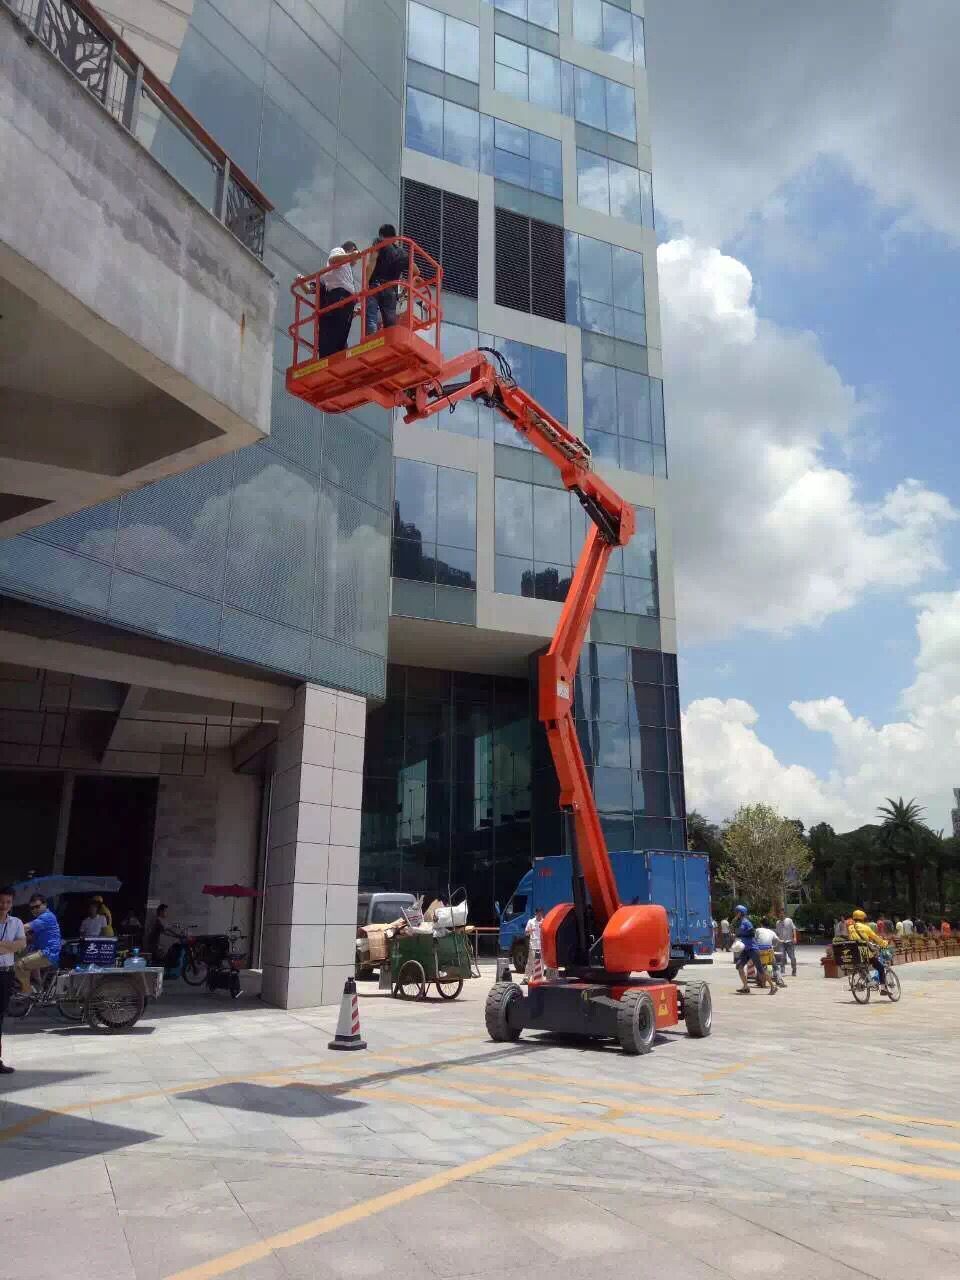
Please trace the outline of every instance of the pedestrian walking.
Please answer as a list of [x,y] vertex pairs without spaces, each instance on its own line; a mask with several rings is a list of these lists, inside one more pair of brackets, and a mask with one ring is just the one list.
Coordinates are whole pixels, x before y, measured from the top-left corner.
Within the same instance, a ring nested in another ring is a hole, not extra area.
[[527,950],[527,957],[523,985],[528,985],[537,968],[537,962],[542,958],[541,929],[544,915],[543,908],[537,908],[533,916],[528,920],[525,930],[528,945]]
[[730,921],[723,917],[720,922],[721,944],[723,951],[729,951],[731,946],[731,928]]
[[0,1074],[11,1074],[15,1069],[4,1063],[2,1049],[3,1020],[15,981],[14,972],[14,956],[26,948],[26,940],[24,927],[21,920],[11,914],[14,898],[12,889],[5,887],[0,889]]
[[784,967],[789,960],[791,967],[791,976],[796,978],[797,970],[796,948],[797,936],[797,931],[793,920],[783,909],[776,923],[776,934],[782,945],[784,956]]
[[[737,938],[742,944],[742,949],[736,960],[736,965],[742,985],[737,992],[741,994],[751,994],[746,974],[748,964],[753,963],[757,977],[757,983],[760,988],[767,986],[767,978],[760,954],[760,950],[756,935],[757,931],[749,917],[747,905],[739,904],[735,908],[735,926]],[[775,981],[770,981],[770,994],[775,995],[778,989]]]

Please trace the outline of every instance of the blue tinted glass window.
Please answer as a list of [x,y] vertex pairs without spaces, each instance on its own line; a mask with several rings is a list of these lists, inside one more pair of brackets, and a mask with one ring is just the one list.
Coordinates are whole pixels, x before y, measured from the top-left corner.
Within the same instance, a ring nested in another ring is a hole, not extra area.
[[620,434],[643,440],[650,440],[650,412],[649,379],[644,375],[618,368],[616,372],[616,379],[618,410],[618,422]]
[[655,218],[652,189],[652,178],[650,174],[644,171],[639,171],[639,178],[641,191],[642,225],[652,228],[655,226]]
[[559,27],[558,16],[558,0],[528,0],[527,21],[557,33]]
[[595,460],[603,462],[608,462],[615,466],[619,464],[619,438],[615,435],[594,431],[588,429],[585,433],[586,442],[590,448]]
[[492,0],[494,7],[519,18],[526,20],[527,16],[527,0]]
[[619,308],[614,308],[614,336],[638,345],[646,345],[646,331],[644,315]]
[[431,543],[436,542],[437,526],[437,466],[405,459],[397,459],[395,465],[395,487],[394,532],[397,537],[418,539]]
[[562,198],[562,150],[560,140],[537,133],[530,134],[531,187],[543,194],[557,198]]
[[606,214],[610,213],[610,201],[608,159],[578,148],[576,153],[577,163],[577,200],[579,205]]
[[632,15],[613,4],[603,3],[602,8],[603,38],[602,46],[605,51],[626,61],[633,61],[634,49]]
[[408,86],[406,99],[405,143],[408,147],[439,158],[443,157],[443,99]]
[[652,580],[635,578],[624,576],[625,612],[638,615],[655,617],[658,613],[658,608],[655,584]]
[[570,497],[565,489],[555,489],[535,484],[532,488],[534,497],[533,510],[533,540],[534,560],[540,562],[551,562],[568,565],[572,563],[571,544]]
[[605,78],[580,67],[576,67],[574,74],[575,96],[575,117],[579,122],[600,130],[606,130],[606,113],[604,88]]
[[438,473],[438,519],[437,536],[440,543],[462,548],[476,548],[476,474],[441,466]]
[[408,9],[408,56],[417,61],[441,70],[444,66],[444,15],[421,4],[410,2]]
[[654,470],[653,461],[653,448],[648,442],[621,436],[620,445],[620,465],[625,469],[641,474],[652,475]]
[[655,443],[661,445],[665,444],[665,433],[663,395],[663,382],[659,379],[651,379],[651,403],[652,437]]
[[533,485],[498,477],[495,481],[495,547],[497,554],[532,559],[533,541]]
[[639,170],[611,159],[609,163],[609,211],[611,216],[622,218],[638,225],[643,225],[643,208]]
[[450,101],[444,101],[443,158],[453,163],[475,170],[479,169],[479,113]]
[[595,48],[603,48],[602,0],[574,0],[573,7],[573,33],[576,40]]
[[494,176],[503,181],[526,188],[530,187],[530,162],[527,156],[521,155],[514,152],[496,149],[494,156]]
[[644,19],[634,14],[633,22],[634,62],[640,66],[645,66],[645,42]]
[[560,60],[537,50],[529,49],[529,101],[556,112],[560,112],[562,108]]
[[567,422],[566,356],[561,353],[534,347],[531,351],[533,367],[532,388],[536,399],[561,422]]
[[448,15],[445,20],[444,63],[445,70],[454,75],[475,82],[479,80],[479,32],[477,27]]
[[526,73],[528,69],[527,57],[528,53],[527,46],[498,35],[495,35],[495,62],[504,66]]
[[611,246],[605,242],[581,235],[579,246],[579,258],[580,292],[583,297],[606,303],[613,303],[613,286]]
[[587,429],[599,431],[611,432],[616,428],[617,422],[616,370],[610,366],[603,365],[595,362],[585,361],[583,367],[584,425]]
[[494,125],[494,140],[496,148],[505,151],[524,157],[528,157],[530,153],[530,135],[527,129],[496,118]]
[[613,300],[617,306],[640,312],[645,312],[643,261],[643,254],[614,245],[612,252],[614,289]]

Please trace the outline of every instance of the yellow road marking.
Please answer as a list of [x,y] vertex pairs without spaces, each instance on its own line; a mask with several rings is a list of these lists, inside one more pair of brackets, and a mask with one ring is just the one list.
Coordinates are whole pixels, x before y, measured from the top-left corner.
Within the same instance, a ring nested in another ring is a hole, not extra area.
[[[520,1089],[494,1084],[457,1082],[446,1079],[442,1082],[433,1082],[433,1087],[486,1094],[498,1094],[518,1098],[531,1097],[548,1101],[581,1105],[610,1106],[606,1100],[584,1095],[576,1095],[541,1089]],[[704,1120],[720,1120],[723,1114],[718,1111],[706,1111],[677,1107],[648,1105],[625,1100],[619,1110],[626,1114],[644,1114]]]
[[392,1191],[301,1225],[169,1276],[166,1280],[212,1280],[269,1256],[276,1251],[293,1247],[403,1204],[533,1152],[557,1145],[566,1140],[574,1124],[567,1128],[536,1136],[491,1154],[430,1176]]
[[960,1168],[924,1165],[872,1156],[853,1152],[839,1154],[807,1148],[767,1144],[692,1132],[612,1123],[608,1119],[568,1116],[517,1108],[497,1108],[478,1103],[471,1103],[439,1098],[432,1094],[417,1095],[385,1088],[349,1090],[347,1096],[373,1097],[435,1109],[458,1111],[520,1119],[535,1123],[553,1124],[580,1131],[643,1137],[668,1145],[676,1145],[733,1152],[766,1158],[791,1159],[811,1164],[879,1170],[930,1181],[960,1181]]
[[[486,1075],[492,1068],[496,1068],[496,1075],[498,1080],[532,1081],[549,1085],[570,1086],[582,1086],[584,1082],[571,1078],[520,1070],[502,1069],[498,1063],[492,1063],[490,1067],[484,1067],[479,1065],[463,1066],[452,1065],[449,1069],[462,1073]],[[675,1089],[592,1079],[587,1086],[592,1090],[610,1091],[621,1095],[628,1094],[636,1094],[648,1096],[691,1097],[702,1096],[702,1091],[687,1089]]]
[[895,1144],[935,1150],[953,1150],[960,1151],[960,1142],[946,1139],[912,1137],[899,1134],[887,1134],[872,1132],[867,1132],[860,1135],[861,1139],[873,1142]]
[[765,1099],[743,1099],[747,1105],[767,1110],[820,1115],[853,1119],[872,1119],[884,1122],[960,1129],[960,1121],[933,1117],[884,1112],[866,1108],[843,1108],[817,1104],[782,1102]]
[[745,1063],[732,1065],[704,1075],[703,1078],[706,1081],[712,1081],[720,1079],[746,1069],[749,1064]]

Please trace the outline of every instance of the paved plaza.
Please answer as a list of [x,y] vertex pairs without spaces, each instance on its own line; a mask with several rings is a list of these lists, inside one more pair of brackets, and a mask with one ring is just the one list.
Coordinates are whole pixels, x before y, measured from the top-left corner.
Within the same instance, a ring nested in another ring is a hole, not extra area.
[[960,1111],[956,1089],[960,1023],[960,959],[906,966],[901,1004],[854,1005],[846,984],[821,978],[817,949],[802,950],[800,976],[778,995],[737,996],[728,958],[706,973],[715,995],[715,1034],[703,1042],[667,1033],[646,1058],[624,1058],[617,1049],[531,1036],[507,1047],[487,1041],[481,1013],[492,967],[454,1003],[406,1004],[361,984],[366,1053],[329,1053],[337,1009],[278,1012],[249,994],[233,1005],[223,994],[169,992],[132,1033],[108,1038],[37,1012],[5,1038],[5,1056],[18,1070],[0,1084],[0,1218],[6,1258],[28,1259],[30,1280],[81,1274],[104,1280],[207,1280],[222,1275],[244,1280],[375,1280],[379,1276],[564,1278],[837,1277],[955,1277],[960,1269]]

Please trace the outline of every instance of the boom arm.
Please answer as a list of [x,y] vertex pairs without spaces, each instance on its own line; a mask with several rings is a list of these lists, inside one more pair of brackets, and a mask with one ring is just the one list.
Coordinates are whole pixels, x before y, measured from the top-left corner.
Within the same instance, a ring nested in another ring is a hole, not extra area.
[[[572,814],[579,860],[600,933],[621,903],[573,717],[573,682],[583,643],[607,564],[614,548],[628,543],[635,529],[634,508],[592,471],[589,449],[514,382],[501,358],[499,373],[479,349],[450,360],[442,369],[441,380],[427,381],[404,395],[405,422],[419,421],[470,397],[500,412],[526,440],[557,467],[564,486],[575,494],[592,522],[579,558],[561,615],[549,649],[539,660],[539,717],[545,728],[559,781],[561,808]],[[464,373],[467,380],[452,386],[442,383]]]

